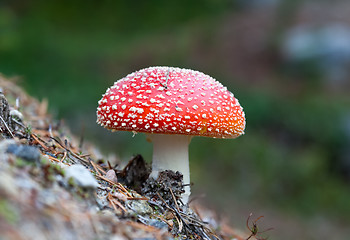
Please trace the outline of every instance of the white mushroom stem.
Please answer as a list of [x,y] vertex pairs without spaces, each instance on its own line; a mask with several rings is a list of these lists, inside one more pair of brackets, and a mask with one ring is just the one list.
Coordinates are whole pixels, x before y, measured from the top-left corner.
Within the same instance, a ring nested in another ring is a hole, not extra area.
[[[157,134],[148,134],[153,143],[153,148],[152,171],[150,177],[157,179],[159,172],[166,170],[178,171],[183,174],[183,184],[190,184],[189,157],[188,150],[189,144],[191,140],[191,136],[183,135]],[[190,195],[190,186],[185,186],[184,188],[185,192],[182,196],[182,201],[186,204]]]

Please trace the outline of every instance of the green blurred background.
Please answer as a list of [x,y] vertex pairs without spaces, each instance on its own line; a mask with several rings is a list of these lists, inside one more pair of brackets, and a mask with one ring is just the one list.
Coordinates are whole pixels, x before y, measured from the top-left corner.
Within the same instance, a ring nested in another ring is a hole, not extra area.
[[228,87],[239,100],[245,111],[247,119],[246,135],[234,140],[222,140],[203,138],[194,138],[190,147],[191,168],[194,196],[206,195],[200,201],[216,209],[236,227],[244,229],[245,221],[251,211],[256,215],[266,215],[260,226],[275,228],[267,234],[273,239],[350,239],[350,111],[350,2],[345,0],[325,1],[240,0],[166,1],[94,1],[90,0],[62,1],[25,1],[0,1],[0,72],[9,77],[20,76],[20,82],[32,96],[49,99],[51,112],[56,116],[65,120],[78,136],[83,132],[88,140],[97,144],[104,153],[112,153],[125,162],[134,154],[140,153],[150,162],[152,147],[141,133],[133,137],[131,133],[111,133],[95,124],[97,102],[108,87],[115,81],[136,70],[155,65],[177,66],[201,71],[214,77]]

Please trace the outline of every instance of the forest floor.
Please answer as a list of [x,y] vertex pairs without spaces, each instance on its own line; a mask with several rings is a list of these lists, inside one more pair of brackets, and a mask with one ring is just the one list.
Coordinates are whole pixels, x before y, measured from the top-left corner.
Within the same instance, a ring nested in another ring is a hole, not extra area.
[[53,239],[169,239],[254,239],[254,229],[242,231],[230,227],[227,223],[217,220],[215,213],[199,205],[194,201],[187,205],[183,204],[180,197],[182,190],[182,175],[168,171],[163,172],[157,180],[148,180],[149,168],[140,155],[134,156],[126,167],[119,169],[104,160],[97,147],[72,135],[67,127],[60,121],[52,118],[47,111],[48,104],[45,100],[41,102],[30,96],[12,81],[0,76],[0,178],[0,240]]

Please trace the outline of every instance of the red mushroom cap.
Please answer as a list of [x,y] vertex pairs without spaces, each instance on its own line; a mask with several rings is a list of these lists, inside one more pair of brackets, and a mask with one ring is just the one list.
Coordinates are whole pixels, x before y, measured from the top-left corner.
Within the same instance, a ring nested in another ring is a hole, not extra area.
[[108,89],[99,102],[99,106],[97,109],[97,122],[107,129],[125,131],[132,131],[150,133],[173,134],[200,136],[223,138],[234,138],[243,134],[245,126],[245,116],[243,110],[238,101],[230,91],[220,83],[211,77],[198,71],[169,67],[150,67],[130,74],[114,83],[112,87]]

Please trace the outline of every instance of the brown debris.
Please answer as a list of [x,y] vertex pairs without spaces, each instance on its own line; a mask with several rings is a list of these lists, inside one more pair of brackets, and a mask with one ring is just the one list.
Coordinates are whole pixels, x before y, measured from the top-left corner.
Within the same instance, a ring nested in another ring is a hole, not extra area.
[[128,186],[134,189],[139,192],[141,188],[148,178],[150,174],[151,170],[149,168],[141,155],[135,155],[124,168],[121,172],[118,173],[118,177],[120,177],[122,182],[123,182]]

